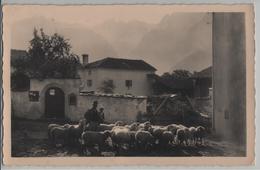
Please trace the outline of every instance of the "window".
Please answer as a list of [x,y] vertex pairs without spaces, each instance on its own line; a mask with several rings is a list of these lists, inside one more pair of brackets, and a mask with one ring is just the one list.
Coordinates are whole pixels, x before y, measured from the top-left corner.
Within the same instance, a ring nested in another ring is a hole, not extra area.
[[113,80],[104,80],[99,88],[99,89],[101,92],[110,94],[114,93],[115,86],[113,82]]
[[29,91],[29,101],[34,102],[38,102],[39,100],[39,91]]
[[75,94],[70,94],[69,97],[69,105],[73,105],[76,106],[77,104],[77,99]]
[[92,80],[87,80],[87,86],[90,87],[92,86]]
[[126,86],[129,90],[132,86],[132,80],[126,80],[125,83]]
[[92,71],[90,70],[88,70],[88,75],[91,75]]

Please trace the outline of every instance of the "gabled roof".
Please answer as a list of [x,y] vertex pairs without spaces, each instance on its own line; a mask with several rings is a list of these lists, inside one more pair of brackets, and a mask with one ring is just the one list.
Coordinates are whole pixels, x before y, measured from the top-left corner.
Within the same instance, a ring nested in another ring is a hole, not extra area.
[[204,69],[199,72],[195,72],[193,76],[191,77],[196,78],[211,78],[212,76],[212,66],[209,67]]
[[101,68],[116,69],[133,70],[143,70],[156,71],[156,69],[154,67],[142,60],[122,59],[124,58],[113,58],[107,57],[109,58],[106,58],[93,62],[86,65],[85,68]]

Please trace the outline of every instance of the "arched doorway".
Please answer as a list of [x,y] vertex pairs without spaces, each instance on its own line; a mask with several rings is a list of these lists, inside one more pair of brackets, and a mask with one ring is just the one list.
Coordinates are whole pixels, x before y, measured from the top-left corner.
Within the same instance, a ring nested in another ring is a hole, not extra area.
[[47,89],[45,93],[45,111],[46,117],[53,118],[62,118],[64,117],[65,105],[65,101],[64,92],[59,88],[55,87],[51,87]]

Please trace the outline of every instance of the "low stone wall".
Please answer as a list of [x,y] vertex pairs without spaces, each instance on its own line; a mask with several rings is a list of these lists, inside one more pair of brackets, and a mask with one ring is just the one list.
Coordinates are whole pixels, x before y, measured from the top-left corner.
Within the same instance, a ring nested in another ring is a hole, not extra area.
[[[95,100],[99,102],[98,109],[103,106],[105,115],[105,122],[114,122],[120,120],[130,123],[131,122],[136,121],[138,114],[142,114],[146,113],[146,109],[147,101],[146,97],[128,97],[124,96],[102,95],[77,95],[77,105],[68,105],[67,101],[64,106],[66,107],[65,114],[65,118],[66,118],[72,121],[77,121],[83,118],[86,111],[92,107],[92,104]],[[30,119],[39,119],[45,117],[44,108],[44,104],[41,102],[45,100],[42,99],[36,102],[29,101],[28,91],[24,92],[11,92],[12,96],[12,114],[16,117]],[[41,99],[44,96],[40,96]]]
[[32,119],[38,119],[42,117],[43,117],[43,113],[41,109],[41,106],[39,102],[30,102],[29,99],[28,91],[24,91],[26,92],[11,92],[11,106],[12,116],[21,118]]
[[108,96],[88,95],[82,95],[78,96],[78,101],[76,106],[70,106],[69,110],[69,114],[67,114],[67,115],[69,119],[74,121],[83,118],[85,112],[92,107],[92,103],[97,100],[99,104],[98,106],[98,110],[101,106],[102,107],[104,108],[105,117],[105,121],[108,122],[114,122],[120,120],[130,123],[131,122],[136,121],[138,113],[142,114],[146,112],[146,98],[121,97]]

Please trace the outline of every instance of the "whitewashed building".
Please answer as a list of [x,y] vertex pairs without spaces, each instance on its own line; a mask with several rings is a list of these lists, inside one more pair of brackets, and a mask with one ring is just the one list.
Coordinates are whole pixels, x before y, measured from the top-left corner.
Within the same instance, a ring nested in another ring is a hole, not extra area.
[[105,58],[88,64],[88,56],[83,54],[83,63],[84,67],[79,72],[82,82],[81,91],[90,92],[102,92],[101,88],[102,88],[104,81],[110,81],[110,83],[114,85],[113,93],[122,94],[128,94],[140,96],[145,96],[153,94],[151,83],[148,77],[149,74],[154,74],[156,70],[154,67],[142,60],[134,60],[118,58]]
[[[77,121],[83,118],[85,112],[92,107],[92,103],[96,100],[99,101],[99,107],[104,107],[105,111],[105,121],[109,122],[113,122],[117,120],[122,120],[126,122],[131,122],[135,121],[139,114],[142,114],[146,112],[146,96],[152,94],[152,88],[147,75],[154,73],[156,69],[142,60],[134,60],[114,58],[106,58],[92,63],[88,63],[88,56],[83,54],[83,67],[78,70],[79,74],[78,77],[66,79],[62,78],[48,78],[42,79],[35,77],[26,77],[26,75],[18,74],[18,87],[12,88],[11,94],[12,114],[15,117],[30,119],[55,118],[68,119],[68,120]],[[103,94],[101,89],[103,81],[109,81],[114,85],[113,94]],[[11,55],[16,54],[15,51],[11,51]]]

